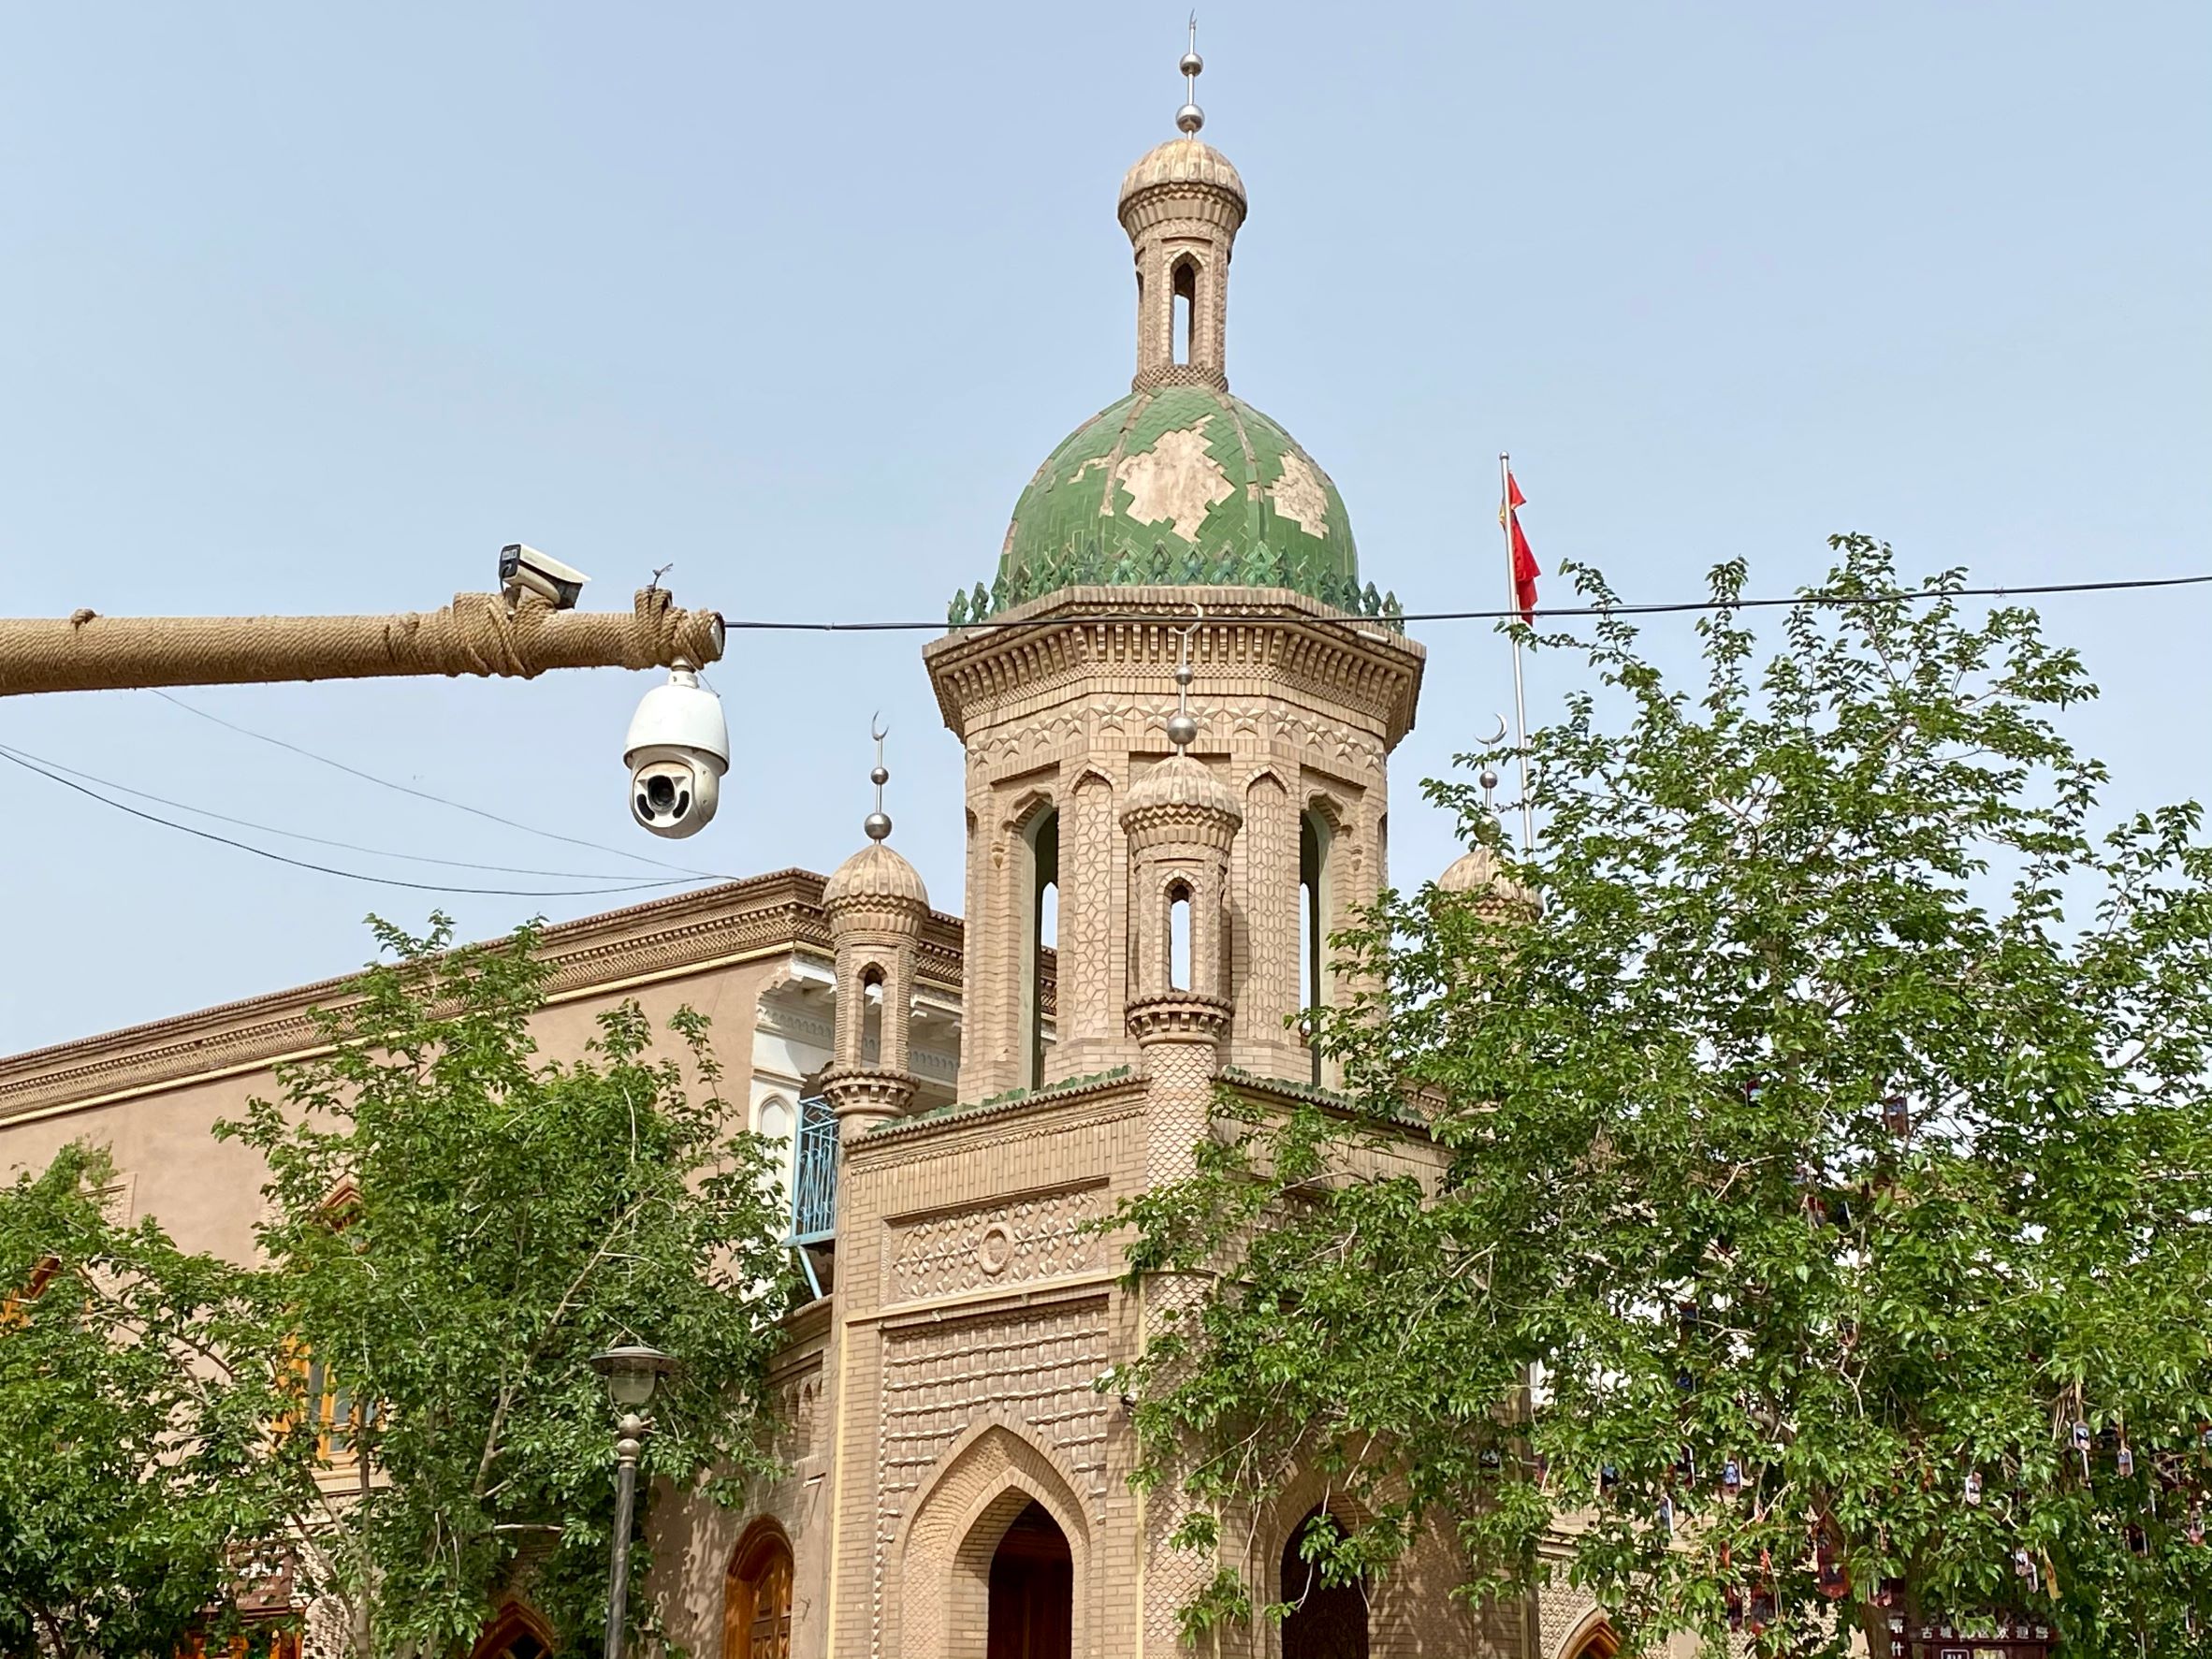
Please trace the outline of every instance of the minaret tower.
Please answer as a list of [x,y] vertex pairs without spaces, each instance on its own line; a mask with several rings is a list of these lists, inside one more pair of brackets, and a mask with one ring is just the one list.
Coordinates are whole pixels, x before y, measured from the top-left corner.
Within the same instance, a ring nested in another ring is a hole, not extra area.
[[[1048,457],[1016,503],[994,581],[954,597],[949,633],[924,652],[944,719],[967,748],[968,848],[961,1099],[974,1101],[1144,1064],[1128,1004],[1160,993],[1155,890],[1171,859],[1192,888],[1193,940],[1189,1022],[1207,997],[1228,1003],[1215,1040],[1220,1060],[1260,1078],[1308,1084],[1332,1081],[1300,1035],[1303,1011],[1349,997],[1325,945],[1385,880],[1388,754],[1412,725],[1424,652],[1404,636],[1395,604],[1361,583],[1345,503],[1328,476],[1279,425],[1228,392],[1225,348],[1229,260],[1249,203],[1237,169],[1198,134],[1205,120],[1192,97],[1177,114],[1178,134],[1139,159],[1121,182],[1117,213],[1134,254],[1138,318],[1133,390],[1072,433]],[[1205,802],[1207,860],[1218,853],[1224,902],[1201,921],[1197,890],[1216,878],[1147,802],[1165,791]],[[1179,706],[1164,694],[1178,662],[1194,669],[1204,692],[1180,742],[1169,731]],[[1192,92],[1201,66],[1194,41],[1181,66]],[[1045,946],[1058,949],[1048,999]]]
[[823,902],[832,936],[837,981],[832,1064],[822,1075],[820,1088],[837,1114],[841,1142],[848,1145],[875,1126],[909,1110],[919,1085],[910,1065],[910,1021],[921,930],[930,910],[925,887],[912,866],[887,844],[893,822],[884,808],[883,728],[874,728],[878,758],[869,777],[876,789],[875,808],[863,823],[869,844],[838,866],[824,886]]

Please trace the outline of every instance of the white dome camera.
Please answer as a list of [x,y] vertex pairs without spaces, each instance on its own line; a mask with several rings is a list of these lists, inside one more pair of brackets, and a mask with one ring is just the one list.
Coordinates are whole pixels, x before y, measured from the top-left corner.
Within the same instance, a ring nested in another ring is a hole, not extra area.
[[624,763],[632,771],[630,803],[634,820],[653,834],[677,839],[695,834],[714,817],[718,803],[720,779],[729,764],[729,738],[719,696],[700,685],[695,673],[681,663],[672,670],[669,683],[648,691],[634,714],[626,739]]

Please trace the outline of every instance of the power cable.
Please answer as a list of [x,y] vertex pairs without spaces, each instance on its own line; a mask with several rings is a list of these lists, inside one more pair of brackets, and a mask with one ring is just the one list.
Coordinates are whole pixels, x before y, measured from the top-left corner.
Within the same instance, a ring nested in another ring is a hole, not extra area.
[[579,872],[465,861],[392,851],[273,826],[166,797],[79,769],[19,748],[0,744],[0,752],[112,791],[205,818],[266,834],[379,857],[464,869],[546,879],[568,879],[618,883],[628,880],[628,873]]
[[341,868],[298,859],[240,840],[145,812],[1,749],[0,759],[135,818],[282,864],[319,873],[382,885],[452,895],[540,897],[595,896],[691,884],[687,878],[677,877],[614,886],[559,890],[473,887],[412,881]]
[[[1535,612],[1540,618],[1598,618],[1767,608],[1804,604],[1841,607],[1970,597],[2012,597],[2150,589],[2212,584],[2212,574],[2181,576],[2015,586],[1940,587],[1864,594],[1807,592],[1784,596],[1573,606],[1540,605]],[[1154,619],[1125,613],[1075,613],[1041,618],[989,618],[954,625],[938,620],[822,621],[722,618],[725,632],[884,633],[1013,629],[1053,624],[1124,623]],[[1317,618],[1302,612],[1236,612],[1217,618],[1225,622],[1411,623],[1519,619],[1517,608],[1401,613],[1390,617]],[[1178,611],[1157,619],[1185,624],[1189,618]]]
[[284,739],[244,726],[202,709],[162,690],[154,689],[153,694],[187,712],[236,733],[292,752],[358,779],[517,830],[674,871],[693,879],[719,880],[731,879],[717,873],[699,870],[532,826],[484,809],[375,775]]

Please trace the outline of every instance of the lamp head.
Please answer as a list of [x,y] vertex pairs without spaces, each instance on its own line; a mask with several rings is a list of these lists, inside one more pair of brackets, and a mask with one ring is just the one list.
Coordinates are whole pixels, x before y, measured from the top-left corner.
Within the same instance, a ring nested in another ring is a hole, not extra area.
[[661,1377],[673,1372],[677,1363],[671,1356],[646,1346],[632,1345],[616,1347],[591,1357],[590,1363],[604,1378],[614,1404],[631,1412],[640,1409],[650,1400]]

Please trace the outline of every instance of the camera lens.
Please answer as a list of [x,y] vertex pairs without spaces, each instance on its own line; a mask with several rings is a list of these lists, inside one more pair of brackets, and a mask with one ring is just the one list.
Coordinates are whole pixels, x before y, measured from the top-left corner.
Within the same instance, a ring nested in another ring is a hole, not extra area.
[[676,790],[673,780],[664,776],[656,776],[648,780],[646,786],[646,795],[651,807],[657,811],[666,812],[675,803]]

